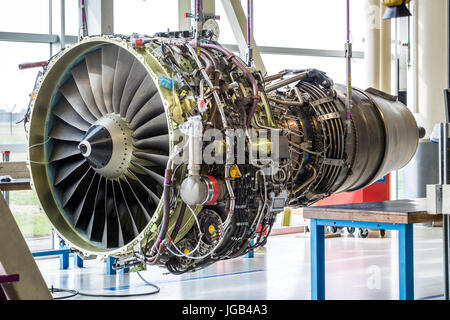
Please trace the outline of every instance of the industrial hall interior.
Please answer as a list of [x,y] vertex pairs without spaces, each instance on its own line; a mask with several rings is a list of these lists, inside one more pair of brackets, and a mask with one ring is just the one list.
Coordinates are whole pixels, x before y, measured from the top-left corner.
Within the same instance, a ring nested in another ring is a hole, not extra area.
[[[450,0],[17,0],[0,2],[0,252],[0,300],[71,300],[73,304],[94,300],[139,300],[180,303],[179,307],[164,309],[185,316],[274,316],[269,301],[310,300],[449,300],[450,192]],[[215,309],[200,305],[202,300],[224,301],[223,307]]]

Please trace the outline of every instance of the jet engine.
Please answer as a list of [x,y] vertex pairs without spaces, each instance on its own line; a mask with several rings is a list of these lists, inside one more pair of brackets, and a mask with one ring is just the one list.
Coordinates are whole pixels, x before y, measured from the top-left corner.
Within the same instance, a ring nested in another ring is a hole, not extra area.
[[177,274],[202,268],[215,262],[240,256],[266,243],[277,214],[285,208],[307,206],[334,193],[359,190],[408,163],[415,153],[421,133],[411,112],[395,98],[375,89],[361,90],[353,88],[349,105],[345,105],[347,88],[336,84],[323,72],[314,69],[288,70],[266,77],[216,42],[205,38],[198,42],[182,33],[163,33],[152,36],[110,36],[88,37],[60,52],[49,61],[32,105],[29,124],[29,162],[33,186],[42,207],[55,229],[68,246],[83,256],[117,257],[116,268],[160,264]]

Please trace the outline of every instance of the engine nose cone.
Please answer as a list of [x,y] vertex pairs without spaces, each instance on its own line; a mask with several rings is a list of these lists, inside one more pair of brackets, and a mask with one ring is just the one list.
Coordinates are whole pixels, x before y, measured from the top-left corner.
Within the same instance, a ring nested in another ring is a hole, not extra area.
[[119,177],[130,167],[133,149],[133,145],[132,132],[129,128],[128,123],[117,114],[107,114],[100,118],[91,126],[78,146],[79,151],[85,158],[91,167],[98,173],[107,178],[114,179]]
[[82,141],[78,146],[78,148],[84,157],[88,157],[90,155],[91,147],[89,142],[87,141]]
[[99,169],[103,168],[108,164],[111,159],[113,150],[113,141],[110,133],[104,126],[100,125],[93,125],[87,132],[83,140],[78,146],[78,148],[82,154],[86,159],[91,166],[95,169]]

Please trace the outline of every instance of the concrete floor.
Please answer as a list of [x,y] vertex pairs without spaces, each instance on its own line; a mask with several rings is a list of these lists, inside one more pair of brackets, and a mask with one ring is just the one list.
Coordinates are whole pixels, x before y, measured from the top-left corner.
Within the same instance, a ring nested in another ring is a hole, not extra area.
[[[309,236],[300,235],[272,236],[263,252],[256,252],[254,259],[242,258],[218,263],[201,271],[178,276],[167,274],[165,268],[153,267],[141,274],[149,281],[158,285],[162,289],[159,294],[133,298],[138,299],[227,299],[262,299],[289,300],[310,299],[310,269]],[[371,231],[369,238],[363,239],[345,235],[339,238],[330,238],[326,240],[326,299],[398,299],[398,250],[396,232],[388,233],[386,238],[379,238],[377,231]],[[58,270],[59,259],[40,259],[38,264],[48,285],[57,287],[74,288],[85,292],[97,294],[105,293],[113,294],[139,293],[152,290],[135,273],[109,276],[105,274],[105,264],[95,260],[86,261],[84,269],[73,269],[73,259],[70,260],[70,270]],[[416,226],[414,230],[415,260],[415,299],[442,299],[443,285],[441,228],[435,228]],[[78,295],[77,299],[90,299]]]

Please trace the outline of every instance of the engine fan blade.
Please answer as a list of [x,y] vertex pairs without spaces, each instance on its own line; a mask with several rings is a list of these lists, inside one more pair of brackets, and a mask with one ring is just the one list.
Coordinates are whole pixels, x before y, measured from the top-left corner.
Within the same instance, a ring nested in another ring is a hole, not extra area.
[[90,240],[97,241],[101,241],[103,236],[104,227],[105,219],[105,205],[104,207],[105,200],[105,196],[106,180],[101,176],[99,183],[95,199],[94,211],[93,211],[87,230],[87,234]]
[[99,184],[101,180],[101,176],[99,174],[95,174],[91,182],[83,199],[77,207],[73,214],[73,218],[75,227],[79,228],[82,230],[86,231],[91,218],[94,212],[95,208],[95,204],[96,196],[98,192]]
[[[75,195],[80,196],[80,192],[85,192],[86,188],[91,180],[91,175],[93,175],[94,171],[89,168],[80,178],[65,188],[62,193],[62,205],[64,208],[69,205],[69,201],[73,200],[72,202],[78,203],[77,202],[75,198]],[[77,191],[81,191],[79,192],[77,194]]]
[[97,50],[93,52],[86,55],[86,61],[87,69],[92,91],[96,104],[98,108],[102,115],[109,113],[105,105],[102,84],[102,50]]
[[57,140],[53,142],[53,149],[50,157],[48,161],[51,162],[58,161],[72,156],[76,154],[81,154],[78,148],[78,143],[76,142],[63,142]]
[[161,98],[157,93],[152,98],[145,103],[139,111],[135,114],[130,123],[130,129],[135,130],[142,125],[150,120],[151,120],[160,115],[165,113],[164,107],[162,103]]
[[169,136],[167,133],[166,135],[162,135],[148,138],[136,141],[133,145],[137,148],[142,149],[150,149],[162,151],[166,154],[169,154]]
[[139,197],[137,188],[133,189],[132,182],[133,180],[125,176],[125,180],[126,184],[122,184],[122,185],[124,192],[127,186],[129,190],[136,200],[142,212],[145,219],[145,224],[146,224],[150,221],[151,217],[151,216],[147,210],[147,206],[143,204],[143,202]]
[[148,194],[155,205],[158,205],[160,200],[160,198],[151,190],[141,181],[136,174],[135,174],[130,170],[127,171],[136,179],[136,180],[140,185]]
[[72,77],[60,88],[61,92],[66,99],[76,112],[85,120],[91,124],[93,124],[97,119],[89,110],[85,104],[81,95]]
[[104,103],[108,113],[114,113],[112,102],[113,88],[115,74],[115,70],[118,54],[118,47],[112,45],[102,46],[102,83]]
[[133,134],[132,133],[133,138],[140,139],[138,140],[142,139],[156,136],[168,133],[168,127],[166,115],[165,112],[157,117],[147,122],[135,130]]
[[[146,215],[140,214],[139,210],[139,206],[136,201],[133,201],[135,198],[133,194],[128,191],[127,187],[127,183],[122,181],[120,178],[118,181],[119,188],[122,196],[123,202],[124,202],[131,217],[132,224],[134,232],[138,234],[143,230],[146,225],[147,221],[146,219],[142,219]],[[143,220],[143,224],[142,221]]]
[[134,152],[133,155],[138,158],[141,159],[147,160],[156,164],[161,167],[166,168],[169,158],[168,156],[141,152]]
[[129,105],[128,109],[126,113],[126,121],[129,122],[133,119],[135,115],[143,105],[155,95],[158,91],[156,86],[150,74],[147,74],[135,94]]
[[115,114],[120,114],[120,103],[125,85],[132,66],[133,62],[135,58],[129,53],[123,49],[119,49],[114,77],[113,91],[112,100],[113,109]]
[[[164,181],[165,181],[164,177],[148,168],[141,165],[140,164],[133,161],[131,161],[131,165],[132,164],[143,171],[158,183],[159,185],[164,186]],[[150,168],[152,168],[151,166]]]
[[134,59],[132,67],[125,84],[120,103],[120,115],[125,118],[128,107],[136,92],[142,83],[144,79],[147,74],[147,72],[143,65],[136,59]]
[[85,132],[88,130],[91,124],[85,120],[76,112],[74,110],[67,100],[62,96],[61,99],[55,107],[53,108],[52,113],[66,123],[79,129]]
[[82,61],[71,70],[72,75],[75,82],[77,86],[79,92],[90,112],[98,119],[102,116],[102,114],[96,104],[94,96],[92,90],[87,68],[86,61]]
[[49,137],[60,140],[71,141],[75,141],[79,142],[83,140],[85,133],[85,132],[78,129],[62,121],[57,118],[56,118],[50,131],[49,136]]
[[118,218],[124,242],[127,243],[133,240],[138,235],[138,231],[135,223],[131,213],[124,199],[118,182],[114,181],[113,180],[113,184],[112,184],[115,202],[115,209],[118,215]]
[[120,222],[118,218],[118,214],[115,209],[115,201],[113,189],[111,180],[107,180],[106,184],[105,199],[105,222],[104,231],[103,235],[102,242],[107,248],[112,248],[124,246],[122,232],[120,225]]
[[87,171],[89,167],[88,163],[87,162],[83,156],[79,156],[76,160],[72,161],[69,162],[69,161],[61,163],[61,165],[57,166],[56,169],[54,181],[54,186],[57,186],[59,184],[67,178],[72,175],[80,175],[82,171],[83,172]]

